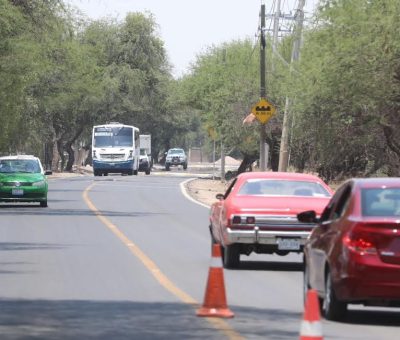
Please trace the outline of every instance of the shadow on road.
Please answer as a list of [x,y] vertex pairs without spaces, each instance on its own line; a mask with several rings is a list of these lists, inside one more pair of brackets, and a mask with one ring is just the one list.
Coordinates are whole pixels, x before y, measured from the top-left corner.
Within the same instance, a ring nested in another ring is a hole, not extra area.
[[[53,216],[95,216],[96,214],[89,209],[55,209],[51,207],[51,201],[48,208],[42,208],[38,205],[19,204],[13,205],[6,205],[0,204],[1,215],[4,216],[8,215],[13,216],[17,215],[34,216],[40,215]],[[157,212],[137,212],[109,211],[105,210],[100,213],[106,217],[144,217],[162,215],[166,215],[168,214]]]
[[379,308],[375,310],[371,309],[372,310],[348,310],[346,318],[343,322],[350,324],[366,325],[385,326],[400,326],[400,308],[393,309],[393,311],[388,310],[380,310]]
[[303,271],[303,264],[298,262],[293,262],[273,261],[241,261],[239,266],[236,270],[248,270],[271,271]]
[[[178,339],[226,339],[226,335],[216,329],[204,318],[196,317],[194,306],[178,303],[150,303],[119,301],[54,300],[38,300],[0,299],[0,327],[2,340],[21,339],[38,339],[42,340],[65,339],[95,339],[99,340],[138,339]],[[227,321],[234,329],[246,338],[273,339],[295,339],[298,335],[298,325],[301,316],[297,313],[278,310],[268,310],[240,307],[234,308],[236,317]],[[281,329],[281,323],[290,323],[293,327]],[[279,327],[271,327],[271,321],[279,321]]]

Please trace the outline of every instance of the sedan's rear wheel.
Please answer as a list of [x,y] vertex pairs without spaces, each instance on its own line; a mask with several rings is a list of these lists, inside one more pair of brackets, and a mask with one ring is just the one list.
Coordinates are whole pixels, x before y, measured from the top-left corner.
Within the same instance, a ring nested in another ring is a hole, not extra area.
[[45,201],[40,201],[40,207],[48,207],[48,205],[47,200]]
[[332,284],[332,278],[329,270],[326,276],[325,287],[325,294],[323,304],[323,309],[324,315],[327,320],[339,321],[344,319],[346,315],[347,309],[347,303],[338,300],[334,291]]
[[308,292],[311,287],[310,288],[309,277],[309,269],[305,260],[305,255],[303,255],[303,302],[305,306]]
[[240,251],[239,246],[238,244],[234,244],[232,245],[228,245],[224,247],[223,248],[223,264],[225,268],[236,268],[239,266],[240,262]]

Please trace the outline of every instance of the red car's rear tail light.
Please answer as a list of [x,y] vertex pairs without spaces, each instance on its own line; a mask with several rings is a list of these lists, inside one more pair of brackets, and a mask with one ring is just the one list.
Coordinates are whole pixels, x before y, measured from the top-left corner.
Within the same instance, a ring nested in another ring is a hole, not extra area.
[[255,217],[250,216],[246,218],[246,224],[255,224]]
[[348,247],[350,250],[360,254],[360,255],[371,254],[377,254],[376,243],[374,239],[373,235],[372,235],[366,231],[360,230],[361,229],[356,227],[352,230],[343,237],[343,241],[344,245]]
[[241,222],[241,217],[239,216],[233,216],[232,220],[232,224],[240,224]]
[[232,224],[255,224],[255,218],[254,216],[250,216],[244,217],[238,216],[237,215],[232,217]]

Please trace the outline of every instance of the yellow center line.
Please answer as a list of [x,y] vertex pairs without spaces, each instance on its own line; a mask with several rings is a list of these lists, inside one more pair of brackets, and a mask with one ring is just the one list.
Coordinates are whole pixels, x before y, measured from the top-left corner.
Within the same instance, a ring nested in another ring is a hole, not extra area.
[[[183,302],[191,305],[196,309],[200,307],[199,303],[193,298],[175,285],[145,253],[134,243],[115,225],[101,213],[89,198],[88,193],[94,187],[96,183],[92,183],[83,192],[82,197],[89,208],[104,225],[117,236],[136,258],[138,258],[148,270],[163,287]],[[209,317],[203,319],[205,319],[217,329],[226,335],[229,339],[236,340],[244,339],[243,337],[230,327],[228,323],[223,320],[215,318],[207,318]]]

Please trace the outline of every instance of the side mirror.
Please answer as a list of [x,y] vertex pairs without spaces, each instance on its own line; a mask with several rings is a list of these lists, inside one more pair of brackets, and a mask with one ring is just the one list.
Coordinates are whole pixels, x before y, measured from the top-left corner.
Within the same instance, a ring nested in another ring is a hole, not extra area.
[[216,195],[216,198],[219,200],[223,200],[224,199],[224,195],[220,193]]
[[316,212],[312,210],[308,211],[305,211],[298,214],[297,213],[297,217],[298,221],[305,223],[317,223],[318,221],[318,220],[316,216]]

